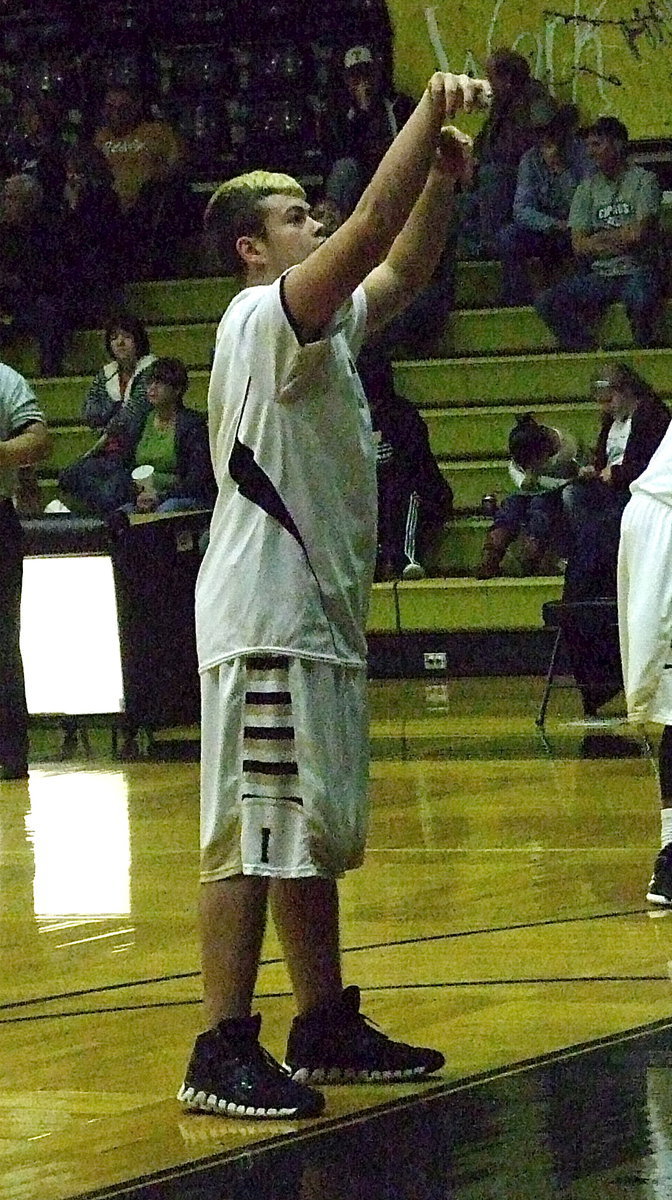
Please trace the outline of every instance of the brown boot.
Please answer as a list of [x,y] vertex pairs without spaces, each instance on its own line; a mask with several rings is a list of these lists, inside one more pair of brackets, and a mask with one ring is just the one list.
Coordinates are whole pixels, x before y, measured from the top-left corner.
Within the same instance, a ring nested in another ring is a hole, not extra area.
[[501,561],[507,548],[514,538],[513,534],[508,530],[502,527],[493,526],[486,535],[480,564],[476,572],[476,579],[486,579],[496,577],[500,572]]
[[531,575],[535,574],[538,570],[544,557],[545,549],[536,538],[528,534],[524,533],[519,537],[520,556],[520,560],[525,569],[527,574]]

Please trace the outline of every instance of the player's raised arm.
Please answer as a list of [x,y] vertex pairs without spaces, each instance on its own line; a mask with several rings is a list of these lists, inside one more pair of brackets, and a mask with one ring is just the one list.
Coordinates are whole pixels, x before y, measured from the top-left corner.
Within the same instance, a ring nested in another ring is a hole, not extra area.
[[439,145],[422,191],[402,228],[391,245],[384,260],[363,279],[367,302],[367,332],[383,327],[406,307],[429,283],[445,247],[449,224],[453,216],[455,187],[458,183],[467,184],[471,181],[474,166],[471,138],[455,127],[443,127]]
[[461,75],[437,72],[431,78],[419,103],[387,152],[352,214],[336,232],[287,275],[284,287],[285,301],[296,328],[307,338],[319,335],[334,314],[355,288],[387,254],[423,190],[435,158],[443,124],[459,112],[468,112],[483,104],[488,95],[488,83]]

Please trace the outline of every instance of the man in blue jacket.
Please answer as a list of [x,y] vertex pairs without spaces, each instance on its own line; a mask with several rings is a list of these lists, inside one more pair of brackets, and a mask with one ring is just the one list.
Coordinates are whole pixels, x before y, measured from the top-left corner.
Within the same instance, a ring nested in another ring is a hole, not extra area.
[[568,221],[570,206],[579,182],[593,173],[595,168],[588,156],[583,139],[575,135],[577,113],[574,106],[564,106],[545,128],[538,145],[526,152],[520,163],[513,207],[513,220],[501,228],[498,237],[498,253],[502,263],[502,302],[510,307],[532,304],[533,289],[530,273],[530,258],[540,258],[545,266],[552,266],[571,256],[572,250]]

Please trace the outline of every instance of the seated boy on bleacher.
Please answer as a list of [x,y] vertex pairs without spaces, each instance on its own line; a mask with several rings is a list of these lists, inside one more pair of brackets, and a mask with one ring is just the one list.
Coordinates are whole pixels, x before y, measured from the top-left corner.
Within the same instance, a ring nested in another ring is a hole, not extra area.
[[453,494],[431,451],[427,426],[413,404],[396,393],[390,358],[364,348],[358,360],[358,371],[369,402],[377,453],[378,517],[378,541],[375,579],[379,580],[399,578],[422,578],[426,573],[428,558],[438,535],[452,511]]
[[517,418],[516,424],[509,437],[509,473],[516,488],[515,492],[506,497],[496,513],[493,525],[487,533],[477,577],[485,580],[499,575],[503,557],[507,548],[515,539],[519,539],[522,561],[530,574],[538,568],[547,552],[558,545],[563,527],[562,487],[577,475],[579,465],[577,460],[578,444],[573,436],[558,429],[538,423],[530,413]]

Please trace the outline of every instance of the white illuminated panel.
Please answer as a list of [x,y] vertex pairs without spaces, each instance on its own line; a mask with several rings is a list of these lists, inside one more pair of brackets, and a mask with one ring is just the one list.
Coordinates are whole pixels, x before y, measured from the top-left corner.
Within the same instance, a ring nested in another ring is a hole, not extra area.
[[27,833],[33,844],[35,862],[34,885],[34,911],[37,916],[112,916],[129,914],[131,910],[130,874],[131,858],[127,784],[122,772],[91,772],[81,771],[62,775],[32,774],[30,786],[30,809],[26,817]]
[[24,570],[21,615],[21,647],[25,676],[28,709],[31,714],[78,714],[117,713],[123,711],[123,685],[117,611],[112,562],[108,556],[28,557],[24,560]]

